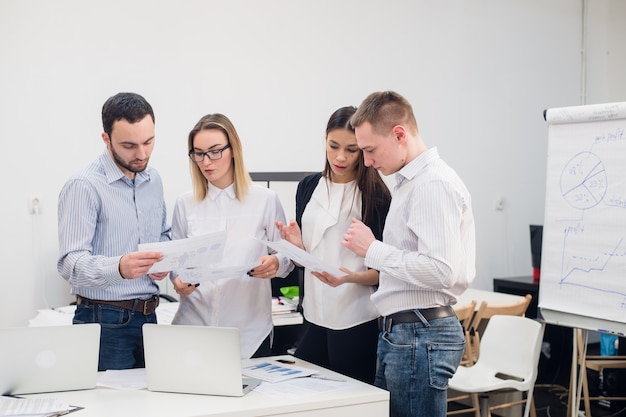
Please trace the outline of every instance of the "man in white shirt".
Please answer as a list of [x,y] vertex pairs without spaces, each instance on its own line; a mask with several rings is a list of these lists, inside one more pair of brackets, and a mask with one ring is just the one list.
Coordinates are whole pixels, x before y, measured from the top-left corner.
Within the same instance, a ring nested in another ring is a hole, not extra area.
[[371,297],[382,316],[378,349],[378,365],[375,385],[391,392],[391,417],[407,416],[444,417],[447,410],[447,384],[459,365],[464,349],[463,330],[451,307],[475,277],[475,231],[470,194],[460,178],[439,156],[436,148],[429,149],[420,137],[411,105],[405,98],[394,92],[374,92],[365,99],[351,120],[356,130],[357,143],[362,150],[366,166],[373,166],[384,175],[395,174],[396,183],[381,242],[376,240],[370,229],[361,222],[354,219],[341,244],[365,258],[365,265],[380,271],[379,290]]

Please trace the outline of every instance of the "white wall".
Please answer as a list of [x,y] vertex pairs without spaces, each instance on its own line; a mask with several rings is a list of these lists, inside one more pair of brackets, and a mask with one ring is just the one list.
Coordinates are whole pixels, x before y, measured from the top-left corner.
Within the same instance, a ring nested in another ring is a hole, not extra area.
[[[222,112],[232,118],[243,140],[249,171],[318,171],[323,165],[323,130],[330,112],[343,105],[357,105],[369,92],[393,88],[412,102],[424,140],[460,172],[473,194],[477,229],[478,275],[473,287],[491,289],[493,277],[527,275],[531,272],[528,224],[543,222],[547,129],[541,114],[545,108],[581,104],[581,72],[582,1],[562,0],[478,0],[470,2],[454,0],[210,0],[162,1],[0,0],[0,126],[4,235],[0,248],[5,271],[0,282],[0,325],[25,325],[39,307],[66,305],[71,299],[67,283],[56,273],[57,247],[56,205],[58,192],[67,178],[102,152],[100,110],[105,98],[120,91],[135,91],[147,97],[156,112],[157,144],[150,163],[163,175],[168,206],[172,209],[176,196],[190,187],[186,156],[186,134],[203,113]],[[588,55],[594,55],[593,65],[587,65],[587,103],[626,100],[623,77],[624,53],[617,40],[624,39],[625,6],[618,0],[594,1],[587,20]],[[34,195],[41,200],[41,214],[28,213],[28,202]],[[504,211],[495,211],[495,200],[504,198]]]

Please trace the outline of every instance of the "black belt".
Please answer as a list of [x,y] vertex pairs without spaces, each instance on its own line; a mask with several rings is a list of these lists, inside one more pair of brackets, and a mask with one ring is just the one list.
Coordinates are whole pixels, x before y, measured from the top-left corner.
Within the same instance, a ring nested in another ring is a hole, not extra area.
[[77,305],[93,303],[109,305],[133,311],[139,312],[145,315],[149,315],[154,313],[159,303],[159,296],[156,295],[147,300],[142,300],[138,299],[134,300],[112,301],[106,300],[95,300],[86,298],[81,296],[77,296]]
[[390,331],[394,324],[421,322],[421,318],[415,313],[418,312],[423,316],[426,321],[430,321],[441,318],[456,316],[455,312],[451,306],[441,306],[432,308],[401,311],[390,315],[379,318],[379,329],[382,330]]

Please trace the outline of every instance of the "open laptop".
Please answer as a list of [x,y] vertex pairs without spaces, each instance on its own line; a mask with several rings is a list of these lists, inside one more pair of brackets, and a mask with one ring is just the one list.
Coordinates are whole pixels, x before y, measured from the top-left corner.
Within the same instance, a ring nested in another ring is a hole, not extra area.
[[13,327],[0,329],[0,395],[11,395],[93,389],[97,385],[100,330],[100,324],[82,324],[78,325],[44,326],[40,327]]
[[237,328],[200,326],[174,325],[144,324],[143,329],[144,348],[146,371],[149,390],[193,394],[229,396],[242,396],[260,384],[260,380],[242,377],[239,331]]

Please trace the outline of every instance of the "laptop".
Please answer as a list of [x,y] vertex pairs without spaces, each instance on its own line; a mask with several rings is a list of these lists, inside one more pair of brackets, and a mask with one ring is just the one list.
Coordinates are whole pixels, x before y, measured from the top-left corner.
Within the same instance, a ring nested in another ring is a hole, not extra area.
[[44,326],[40,327],[13,327],[0,329],[0,395],[12,395],[93,389],[97,383],[100,333],[100,324],[82,324],[76,325]]
[[240,354],[239,328],[224,327],[151,324],[143,324],[144,351],[148,390],[180,393],[225,396],[243,396],[260,384],[261,380],[243,377]]

